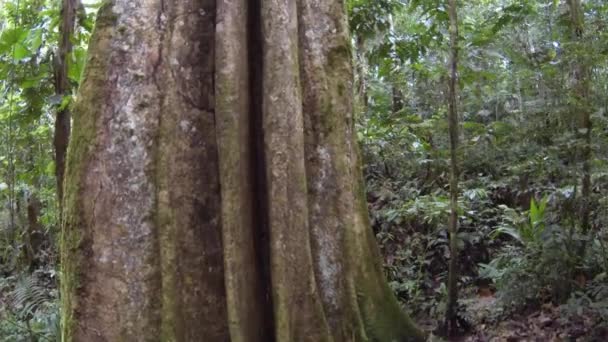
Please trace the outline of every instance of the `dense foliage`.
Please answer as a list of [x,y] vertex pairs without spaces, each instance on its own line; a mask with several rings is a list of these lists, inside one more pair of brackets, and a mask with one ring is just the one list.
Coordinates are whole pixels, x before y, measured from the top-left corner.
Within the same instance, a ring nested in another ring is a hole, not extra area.
[[[542,327],[572,337],[602,338],[608,328],[608,147],[608,4],[601,0],[582,1],[584,28],[577,36],[568,0],[476,0],[459,2],[460,57],[458,110],[460,114],[459,253],[460,316],[463,330],[471,329],[473,335],[515,317],[542,317],[561,314],[560,322],[537,320]],[[438,327],[445,311],[447,270],[450,254],[448,246],[449,186],[450,163],[447,114],[448,15],[445,2],[437,0],[348,0],[354,54],[358,135],[364,159],[368,201],[374,229],[383,253],[387,275],[395,292],[430,330]],[[61,1],[41,0],[0,0],[0,304],[0,339],[4,341],[55,340],[58,334],[56,239],[59,233],[52,143],[55,112],[72,104],[71,96],[56,96],[57,51],[60,38]],[[75,48],[68,58],[70,84],[76,89],[86,60],[86,46],[93,24],[95,4],[85,1],[73,40]],[[586,142],[580,122],[582,112],[591,113],[590,153],[585,153]],[[590,192],[583,191],[586,171],[590,178]],[[589,208],[589,229],[584,229],[585,208]]]
[[[465,291],[460,301],[464,328],[487,321],[497,322],[515,314],[524,314],[551,302],[569,318],[583,314],[592,321],[586,327],[590,336],[606,328],[606,295],[608,203],[606,199],[608,143],[605,91],[608,5],[601,1],[584,1],[584,32],[580,40],[574,37],[569,6],[565,1],[521,1],[481,0],[461,2],[459,9],[460,24],[459,107],[461,127],[459,157],[461,166],[459,203],[460,287]],[[359,135],[365,157],[368,198],[377,235],[384,252],[387,272],[394,290],[422,317],[429,317],[434,327],[444,312],[449,254],[447,229],[449,210],[449,154],[447,108],[448,17],[444,3],[433,1],[383,1],[350,1],[351,25],[354,33],[359,111]],[[581,111],[591,111],[591,156],[584,155],[584,132],[579,125]],[[583,99],[577,94],[577,66],[588,68],[588,95]],[[583,193],[584,163],[590,163],[591,192]],[[589,202],[591,228],[586,232],[581,219],[584,205]],[[496,308],[478,318],[480,301]]]

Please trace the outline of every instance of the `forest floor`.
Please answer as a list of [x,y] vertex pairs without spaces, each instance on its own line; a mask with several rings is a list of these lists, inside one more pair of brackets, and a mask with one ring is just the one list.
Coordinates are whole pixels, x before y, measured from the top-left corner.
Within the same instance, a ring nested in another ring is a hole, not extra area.
[[[574,315],[565,313],[567,307],[546,303],[537,308],[533,306],[527,312],[506,316],[500,314],[501,311],[499,301],[489,289],[485,288],[469,288],[464,290],[460,301],[468,327],[462,335],[448,340],[452,342],[520,342],[529,341],[542,342],[546,341],[565,342],[603,342],[608,341],[608,327],[597,327],[597,322],[602,320],[595,313],[584,310]],[[423,329],[437,333],[437,321],[427,317],[415,317]]]
[[608,341],[608,331],[594,328],[594,318],[580,314],[579,319],[565,318],[560,307],[550,304],[545,304],[539,309],[526,314],[518,314],[507,320],[499,322],[485,321],[495,308],[496,302],[495,297],[487,296],[478,298],[472,301],[468,310],[476,315],[479,322],[469,334],[458,340],[469,342],[486,341],[491,342],[506,341],[510,342],[521,341]]
[[[507,319],[497,318],[496,313],[498,309],[497,298],[491,293],[482,289],[477,295],[461,300],[465,303],[467,320],[471,325],[468,332],[459,337],[448,340],[455,342],[487,342],[556,341],[599,342],[608,341],[608,329],[594,327],[597,317],[583,311],[574,319],[569,315],[564,315],[562,307],[548,303],[535,310],[531,310],[527,313],[517,314]],[[421,325],[428,329],[433,329],[431,321],[421,320]]]
[[[488,200],[487,208],[477,209],[476,221],[463,224],[461,236],[463,243],[459,257],[460,270],[459,311],[463,333],[460,337],[450,340],[455,342],[542,341],[608,341],[608,302],[605,294],[607,277],[605,273],[580,274],[571,279],[560,271],[563,265],[541,253],[534,254],[519,241],[503,235],[492,238],[492,232],[505,220],[504,215],[493,209],[499,205]],[[368,202],[374,229],[384,260],[385,270],[395,293],[422,328],[441,337],[437,328],[445,313],[447,265],[449,255],[447,234],[443,226],[429,224],[427,218],[432,217],[428,212],[434,203],[422,203],[423,211],[401,198],[397,190],[376,185],[375,192],[368,192]],[[497,282],[483,270],[492,264],[492,260],[506,260],[516,266],[494,268],[504,274],[508,271],[510,278],[502,277],[503,282]],[[398,221],[395,208],[407,208],[406,214],[412,214]],[[559,291],[567,281],[570,293],[559,296]],[[446,217],[438,215],[440,222],[444,222]]]

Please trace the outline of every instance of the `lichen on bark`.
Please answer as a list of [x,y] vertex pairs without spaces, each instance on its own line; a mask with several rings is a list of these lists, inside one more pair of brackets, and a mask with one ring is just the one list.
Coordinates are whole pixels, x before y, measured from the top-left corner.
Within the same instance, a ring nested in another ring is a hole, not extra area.
[[106,3],[101,10],[91,45],[85,78],[75,107],[74,140],[69,153],[66,207],[63,226],[62,261],[63,334],[66,340],[86,341],[155,340],[194,340],[203,335],[220,341],[227,335],[223,287],[223,263],[219,214],[219,188],[216,145],[214,130],[213,72],[214,16],[215,1],[133,2],[119,0]]

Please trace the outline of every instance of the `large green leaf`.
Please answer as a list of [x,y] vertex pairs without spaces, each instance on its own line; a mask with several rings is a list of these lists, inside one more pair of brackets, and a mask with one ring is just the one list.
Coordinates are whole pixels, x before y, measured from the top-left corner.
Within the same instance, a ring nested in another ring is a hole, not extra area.
[[85,66],[86,58],[87,54],[86,50],[81,47],[78,47],[73,51],[72,56],[68,64],[68,76],[71,81],[75,83],[79,82],[83,71]]
[[15,45],[17,45],[23,42],[27,39],[29,33],[26,28],[20,27],[14,27],[16,28],[11,28],[4,30],[0,36],[0,54],[6,54],[10,53]]

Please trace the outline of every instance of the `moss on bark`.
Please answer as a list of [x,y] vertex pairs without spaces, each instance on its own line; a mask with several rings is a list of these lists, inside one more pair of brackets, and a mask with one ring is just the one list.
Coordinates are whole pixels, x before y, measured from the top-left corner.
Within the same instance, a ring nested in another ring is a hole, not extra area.
[[[402,310],[384,279],[378,250],[369,226],[353,124],[351,52],[343,2],[335,0],[260,1],[260,11],[251,9],[257,5],[244,0],[216,1],[167,1],[134,6],[126,0],[116,0],[102,9],[92,43],[86,74],[75,109],[74,134],[69,154],[62,241],[62,326],[65,341],[113,340],[214,341],[421,341],[424,336]],[[257,87],[262,89],[263,104],[255,96]],[[251,50],[261,48],[263,55]]]
[[73,315],[78,305],[78,299],[77,292],[84,263],[82,252],[86,248],[87,238],[82,229],[87,223],[83,221],[85,215],[82,207],[79,203],[82,197],[87,195],[82,193],[82,181],[87,169],[88,162],[95,147],[96,127],[98,112],[103,106],[104,95],[103,91],[105,76],[108,65],[108,59],[104,54],[109,48],[112,27],[115,23],[115,18],[111,11],[111,5],[107,2],[100,7],[94,33],[90,43],[90,52],[88,57],[87,66],[79,92],[79,96],[72,109],[74,126],[69,147],[66,174],[67,179],[63,201],[62,229],[60,240],[60,262],[61,276],[60,280],[62,297],[61,306],[61,325],[62,341],[71,341],[77,320]]

